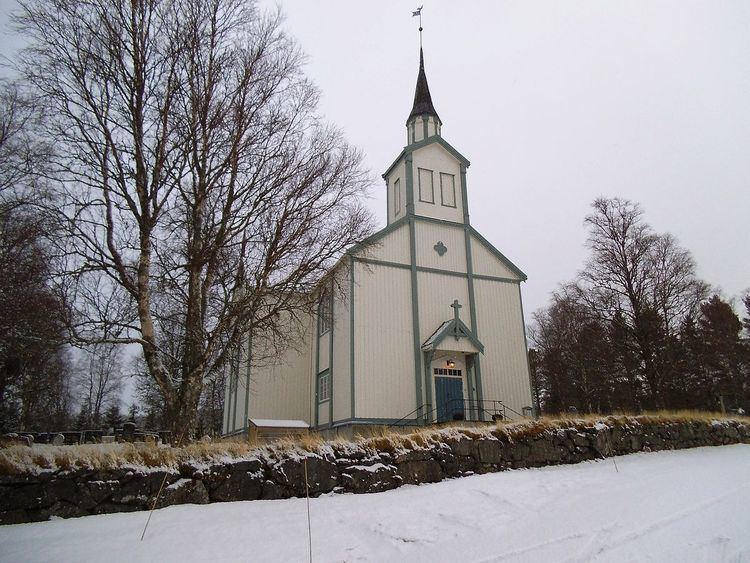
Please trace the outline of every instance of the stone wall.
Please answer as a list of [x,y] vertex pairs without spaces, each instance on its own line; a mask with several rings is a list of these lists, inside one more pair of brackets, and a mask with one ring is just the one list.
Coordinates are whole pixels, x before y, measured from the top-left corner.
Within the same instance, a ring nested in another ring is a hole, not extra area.
[[509,429],[498,427],[466,429],[450,428],[410,438],[375,438],[357,443],[325,443],[312,452],[267,449],[258,451],[253,458],[210,463],[184,462],[173,468],[125,467],[107,470],[81,469],[33,472],[25,475],[0,475],[0,523],[7,524],[47,520],[51,517],[69,517],[150,509],[163,483],[164,488],[158,498],[157,507],[188,503],[202,504],[229,501],[299,497],[305,495],[305,463],[307,467],[309,494],[315,496],[330,492],[368,493],[389,490],[401,485],[437,482],[448,478],[513,469],[572,463],[637,452],[743,443],[750,443],[750,425],[736,420],[659,423],[639,422],[637,418],[618,420],[611,418],[598,422],[571,421],[549,425],[534,423]]

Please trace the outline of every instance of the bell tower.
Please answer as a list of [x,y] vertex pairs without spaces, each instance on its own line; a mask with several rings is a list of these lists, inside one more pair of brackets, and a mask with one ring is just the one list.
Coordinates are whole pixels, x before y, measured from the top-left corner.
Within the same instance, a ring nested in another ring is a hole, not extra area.
[[423,50],[420,45],[419,67],[412,109],[406,121],[407,142],[400,154],[383,175],[387,187],[388,205],[388,224],[409,217],[421,217],[456,223],[469,224],[468,208],[466,196],[466,171],[470,162],[442,137],[442,122],[433,103],[426,75]]

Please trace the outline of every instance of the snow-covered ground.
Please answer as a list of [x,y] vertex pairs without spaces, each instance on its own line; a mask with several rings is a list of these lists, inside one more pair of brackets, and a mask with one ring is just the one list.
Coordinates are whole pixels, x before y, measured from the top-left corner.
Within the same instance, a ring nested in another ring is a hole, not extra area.
[[[750,444],[615,457],[618,473],[612,460],[462,478],[430,485],[410,486],[383,493],[367,495],[332,495],[310,500],[314,561],[443,561],[447,562],[550,561],[664,561],[750,562]],[[148,513],[116,514],[0,527],[0,560],[5,561],[254,561],[302,562],[308,559],[307,511],[305,499],[175,506],[154,512],[144,541],[139,541]]]

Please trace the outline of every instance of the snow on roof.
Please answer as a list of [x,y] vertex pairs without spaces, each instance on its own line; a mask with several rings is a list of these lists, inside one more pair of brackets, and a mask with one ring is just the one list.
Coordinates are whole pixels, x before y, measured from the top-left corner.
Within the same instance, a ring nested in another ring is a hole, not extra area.
[[307,422],[300,420],[267,419],[255,419],[251,418],[250,421],[254,426],[261,427],[286,428],[309,428],[309,424]]

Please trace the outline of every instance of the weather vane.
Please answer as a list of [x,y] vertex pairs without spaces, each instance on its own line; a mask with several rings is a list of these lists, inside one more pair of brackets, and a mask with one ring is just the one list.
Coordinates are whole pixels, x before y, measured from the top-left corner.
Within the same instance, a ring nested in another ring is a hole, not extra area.
[[418,16],[419,18],[419,23],[420,43],[420,50],[422,47],[422,32],[423,30],[421,18],[421,13],[423,6],[420,6],[417,10],[412,12],[412,17],[414,17]]

